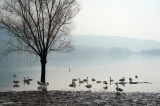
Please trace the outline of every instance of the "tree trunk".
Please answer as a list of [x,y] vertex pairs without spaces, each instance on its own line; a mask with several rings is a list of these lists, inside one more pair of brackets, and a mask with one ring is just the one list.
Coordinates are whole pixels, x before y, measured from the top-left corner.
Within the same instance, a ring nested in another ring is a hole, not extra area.
[[45,77],[46,65],[47,61],[46,60],[46,56],[42,56],[41,59],[40,63],[41,61],[41,82],[44,83],[45,83]]

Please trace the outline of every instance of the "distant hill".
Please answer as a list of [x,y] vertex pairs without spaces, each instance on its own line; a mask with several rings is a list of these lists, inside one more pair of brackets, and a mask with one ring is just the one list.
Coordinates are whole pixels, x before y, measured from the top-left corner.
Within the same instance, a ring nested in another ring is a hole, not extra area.
[[116,51],[112,49],[116,49],[122,52],[125,49],[126,52],[138,53],[144,50],[156,49],[160,49],[160,41],[148,40],[132,38],[123,37],[119,36],[91,36],[85,35],[87,36],[82,35],[84,36],[77,35],[73,35],[73,39],[75,47],[76,50],[80,50],[80,48],[83,49],[81,48],[86,48],[87,51],[87,48],[89,52],[89,48],[93,50],[94,48],[98,51],[100,48],[102,52],[103,51],[113,51],[111,52]]
[[[80,57],[84,58],[88,58],[92,59],[92,56],[95,54],[104,54],[102,55],[118,53],[121,54],[125,54],[125,55],[122,56],[129,56],[127,54],[136,53],[146,54],[153,55],[159,55],[160,53],[160,42],[151,40],[147,40],[131,38],[116,36],[83,36],[73,35],[73,42],[75,47],[75,51],[73,51],[70,53],[60,53],[62,54],[52,52],[52,53],[49,54],[51,58],[48,58],[48,64],[53,64],[53,61],[61,61],[68,60],[74,58],[80,59],[78,58]],[[0,63],[0,67],[4,67],[21,66],[31,65],[40,65],[39,59],[34,56],[30,55],[22,54],[24,55],[17,55],[16,53],[12,53],[14,54],[9,55],[5,58],[1,59]],[[0,42],[0,53],[2,53],[3,52],[5,48],[5,43],[2,41],[9,39],[5,32],[1,32],[0,37],[1,37]]]
[[[75,47],[75,51],[70,53],[72,53],[72,54],[76,53],[81,54],[97,54],[114,53],[143,53],[141,52],[149,53],[149,49],[150,50],[153,52],[157,52],[158,49],[160,49],[160,41],[148,40],[132,38],[123,37],[119,36],[96,36],[82,35],[84,36],[76,35],[72,35],[73,42]],[[1,35],[0,33],[1,40],[0,38],[0,53],[4,52],[5,46],[4,40],[6,40],[10,38],[7,36],[7,32],[3,31],[0,31]]]
[[140,53],[144,54],[148,54],[155,55],[160,54],[160,49],[153,49],[149,50],[144,50]]

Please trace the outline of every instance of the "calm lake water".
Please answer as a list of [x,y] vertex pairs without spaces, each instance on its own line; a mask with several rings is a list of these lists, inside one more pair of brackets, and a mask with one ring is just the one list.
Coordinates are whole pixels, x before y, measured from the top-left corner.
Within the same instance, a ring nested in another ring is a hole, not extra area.
[[[75,89],[68,86],[71,84],[73,78],[80,79],[82,80],[88,78],[89,79],[88,83],[92,84],[92,88],[90,90],[94,91],[116,91],[115,83],[119,81],[123,77],[125,77],[127,84],[118,86],[126,92],[160,92],[160,55],[153,55],[131,54],[123,54],[101,55],[67,55],[61,54],[54,56],[50,56],[47,63],[46,72],[46,82],[49,82],[48,90],[89,90],[88,88],[84,87],[87,83],[80,84],[77,80]],[[24,63],[22,58],[17,62],[14,61],[14,59],[8,60],[10,59],[6,59],[1,61],[0,70],[0,91],[6,91],[10,90],[14,91],[33,90],[37,90],[37,83],[40,79],[41,70],[39,61],[35,62],[29,62],[36,60],[29,59]],[[108,90],[104,89],[105,85],[101,83],[92,82],[92,78],[94,78],[98,81],[107,81],[109,84],[109,76],[115,81],[108,85]],[[23,82],[23,77],[28,77],[33,79],[29,85]],[[129,78],[131,78],[136,82],[149,82],[151,83],[129,84]],[[14,87],[13,80],[20,80],[19,87]],[[18,76],[13,79],[13,73],[14,73]],[[135,75],[138,75],[138,78],[135,78]],[[70,72],[69,70],[70,67]]]

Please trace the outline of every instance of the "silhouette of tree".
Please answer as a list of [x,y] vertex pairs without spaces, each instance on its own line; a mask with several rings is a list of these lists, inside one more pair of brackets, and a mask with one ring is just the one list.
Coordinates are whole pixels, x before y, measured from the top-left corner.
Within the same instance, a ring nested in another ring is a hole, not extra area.
[[47,56],[51,51],[60,52],[71,51],[73,48],[74,50],[73,45],[70,38],[70,33],[73,27],[72,20],[76,15],[79,11],[80,7],[77,1],[78,0],[5,0],[3,4],[0,8],[1,8],[0,13],[0,28],[3,29],[7,30],[9,36],[15,40],[9,39],[7,42],[6,40],[7,48],[4,53],[4,55],[8,55],[10,53],[17,51],[23,51],[28,52],[34,54],[40,58],[41,66],[41,82],[45,83],[45,69],[47,61]]

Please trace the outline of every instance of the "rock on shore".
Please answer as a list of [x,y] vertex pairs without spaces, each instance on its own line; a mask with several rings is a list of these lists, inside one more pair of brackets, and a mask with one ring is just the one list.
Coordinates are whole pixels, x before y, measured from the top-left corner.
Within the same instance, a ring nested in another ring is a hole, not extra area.
[[0,92],[0,106],[6,106],[4,105],[11,106],[17,106],[21,105],[23,106],[27,105],[36,106],[42,105],[40,106],[99,106],[126,106],[130,105],[139,106],[143,105],[152,106],[160,106],[160,93],[141,93],[137,92],[133,93],[122,93],[122,95],[120,96],[118,95],[117,97],[116,92],[100,92],[80,91],[49,91],[45,92],[39,91],[9,91],[7,92]]

